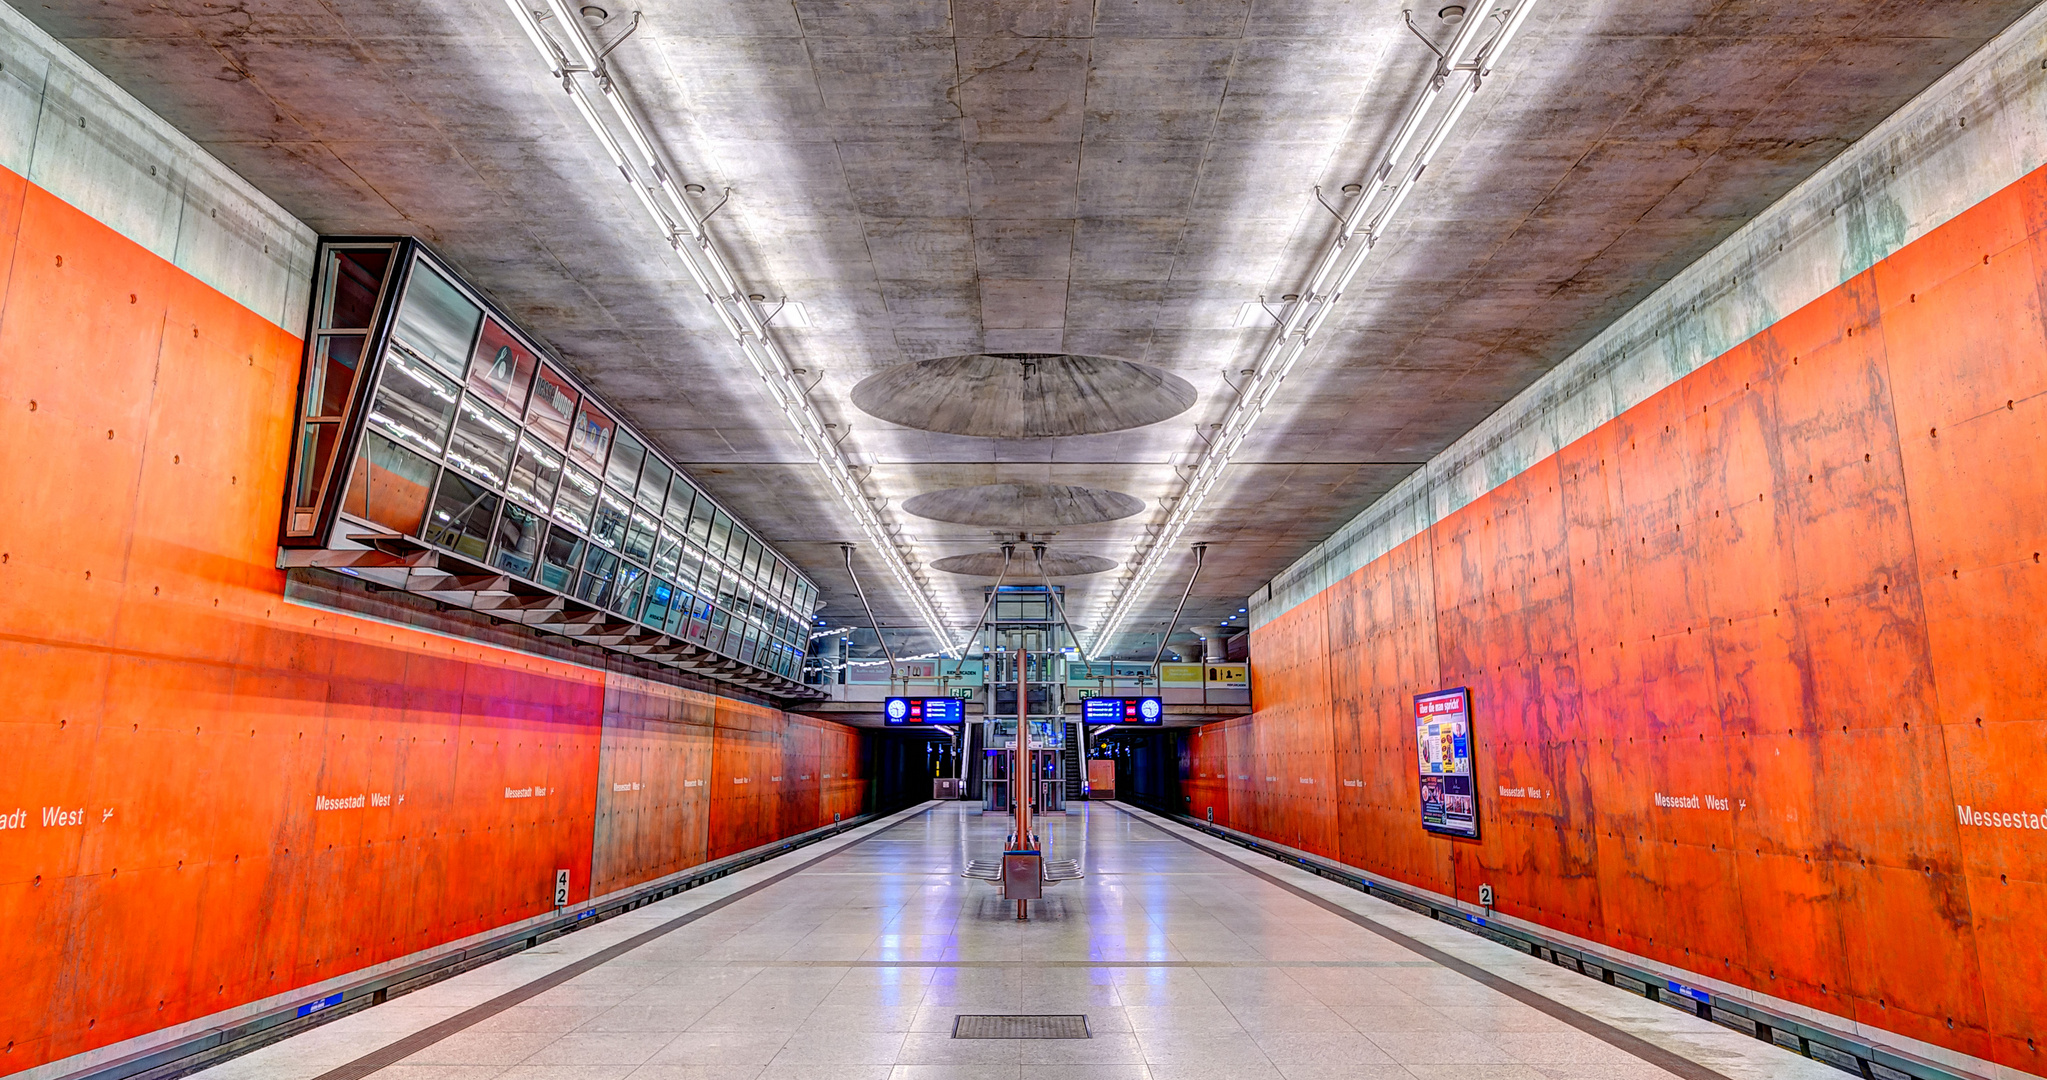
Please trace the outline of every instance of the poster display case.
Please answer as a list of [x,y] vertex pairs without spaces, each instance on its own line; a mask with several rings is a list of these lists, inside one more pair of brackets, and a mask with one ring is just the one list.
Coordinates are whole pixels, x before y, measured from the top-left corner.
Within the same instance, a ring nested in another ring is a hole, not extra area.
[[1414,699],[1423,828],[1431,832],[1463,838],[1476,838],[1479,833],[1476,782],[1472,758],[1473,745],[1469,688],[1454,688],[1418,695]]
[[407,237],[323,238],[319,249],[280,541],[286,566],[322,566],[599,645],[777,693],[810,694],[799,680],[818,588],[715,502],[509,317],[417,241]]

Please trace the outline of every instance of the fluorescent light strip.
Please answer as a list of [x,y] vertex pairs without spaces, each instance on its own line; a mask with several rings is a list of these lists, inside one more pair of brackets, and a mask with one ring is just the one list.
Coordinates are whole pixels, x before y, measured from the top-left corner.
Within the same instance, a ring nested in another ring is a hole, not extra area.
[[[1233,456],[1368,257],[1533,8],[1536,0],[1522,0],[1511,7],[1494,7],[1487,17],[1464,21],[1426,88],[1414,101],[1370,181],[1370,189],[1354,201],[1304,287],[1297,290],[1302,300],[1289,305],[1278,331],[1263,352],[1216,435],[1206,447],[1161,528],[1137,551],[1134,570],[1111,600],[1088,651],[1106,657],[1105,644],[1111,643],[1162,566],[1179,548],[1180,539],[1216,487]],[[1420,151],[1403,163],[1403,156],[1432,113],[1438,116]],[[1468,57],[1481,30],[1498,25],[1497,34]]]
[[543,9],[530,8],[526,0],[506,0],[520,24],[669,245],[675,251],[807,450],[821,467],[835,493],[855,517],[873,550],[911,600],[928,629],[949,655],[953,650],[938,608],[872,504],[797,377],[694,208],[689,205],[634,107],[625,99],[577,13],[561,0],[545,0]]

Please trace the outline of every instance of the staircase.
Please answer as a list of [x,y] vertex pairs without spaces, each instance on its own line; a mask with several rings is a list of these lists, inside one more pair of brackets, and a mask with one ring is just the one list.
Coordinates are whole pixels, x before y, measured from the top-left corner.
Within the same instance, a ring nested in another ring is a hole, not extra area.
[[1076,802],[1082,799],[1085,762],[1083,748],[1079,746],[1079,724],[1068,721],[1065,725],[1065,744],[1062,756],[1062,766],[1066,799],[1070,802]]

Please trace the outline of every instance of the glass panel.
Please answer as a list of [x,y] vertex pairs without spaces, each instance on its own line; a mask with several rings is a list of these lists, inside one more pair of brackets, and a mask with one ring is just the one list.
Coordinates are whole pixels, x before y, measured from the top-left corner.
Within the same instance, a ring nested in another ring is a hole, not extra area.
[[457,378],[463,376],[483,311],[423,260],[415,260],[403,303],[400,307],[395,332],[398,344]]
[[672,611],[666,627],[667,632],[678,638],[687,638],[691,612],[694,604],[694,597],[687,589],[677,588],[672,603]]
[[604,607],[609,605],[613,596],[619,564],[619,557],[599,547],[591,546],[586,554],[584,571],[577,581],[576,596],[596,606]]
[[343,506],[345,512],[405,535],[417,533],[423,521],[436,470],[434,463],[375,432],[365,433],[360,451],[353,468]]
[[767,584],[769,593],[778,601],[783,599],[783,588],[786,582],[787,567],[778,559],[774,559],[771,564],[761,576],[763,581]]
[[559,453],[538,442],[529,434],[523,436],[510,473],[507,490],[509,496],[544,511],[550,509],[561,473],[563,460]]
[[678,568],[684,540],[669,527],[663,527],[655,544],[651,562],[655,572],[673,578]]
[[713,558],[722,560],[727,550],[727,545],[732,533],[732,520],[720,510],[716,512],[713,518],[709,540],[706,544],[707,553]]
[[[570,434],[567,450],[571,459],[600,475],[604,473],[607,458],[616,430],[616,423],[586,398],[579,407]],[[637,469],[638,461],[632,464]]]
[[709,499],[700,493],[695,499],[688,525],[688,534],[699,548],[708,548],[712,520],[714,509]]
[[366,339],[358,335],[336,335],[319,338],[306,400],[307,416],[311,418],[339,418],[346,413]]
[[566,378],[550,367],[542,365],[526,413],[526,424],[551,447],[558,450],[565,446],[579,396]]
[[300,508],[312,508],[318,505],[323,488],[322,483],[339,435],[341,425],[337,423],[322,424],[306,424],[302,432],[298,458],[299,472],[294,485],[293,506]]
[[665,630],[673,612],[674,592],[672,583],[657,577],[649,580],[646,592],[644,608],[640,617],[643,623],[656,629]]
[[449,469],[444,474],[431,514],[422,535],[424,539],[480,561],[485,558],[499,499],[486,488]]
[[538,580],[544,585],[559,592],[567,593],[573,583],[577,571],[582,561],[587,543],[583,538],[557,525],[550,528],[542,554],[541,568]]
[[622,563],[618,573],[615,592],[616,597],[612,604],[613,610],[629,619],[637,619],[645,571],[639,566],[629,563]]
[[526,578],[535,578],[544,527],[542,519],[530,510],[508,502],[498,522],[493,548],[492,565],[497,568]]
[[468,371],[468,384],[473,393],[498,408],[517,416],[526,402],[526,395],[538,364],[537,358],[505,328],[492,319],[486,318]]
[[746,540],[741,571],[744,576],[751,578],[757,576],[759,570],[761,557],[764,552],[763,546],[749,534]]
[[457,407],[458,390],[454,382],[442,376],[423,363],[400,352],[388,352],[380,389],[369,417],[369,425],[397,442],[437,458],[445,443]]
[[713,609],[701,594],[696,594],[686,606],[689,618],[684,627],[687,639],[701,647],[709,648],[709,618]]
[[670,483],[667,502],[663,512],[663,518],[677,535],[686,532],[694,494],[694,488],[678,474]]
[[520,431],[512,421],[466,395],[460,405],[460,413],[446,455],[447,463],[492,488],[504,488],[509,461]]
[[328,290],[319,326],[323,329],[369,329],[374,315],[376,300],[391,257],[390,248],[370,250],[348,250],[330,251],[327,279]]
[[726,652],[724,644],[730,620],[729,614],[721,608],[712,608],[710,620],[710,630],[706,646],[718,652]]
[[659,520],[643,508],[635,506],[631,510],[630,525],[625,534],[622,544],[622,549],[628,557],[645,562],[652,556]]
[[688,544],[679,552],[678,563],[675,573],[681,587],[699,592],[696,587],[705,564],[703,553],[695,544]]
[[635,491],[642,463],[647,456],[644,445],[628,431],[615,430],[613,449],[605,473],[606,482],[630,499]]
[[760,642],[760,632],[758,628],[753,626],[748,626],[745,631],[740,653],[741,661],[750,663],[755,662],[758,653]]
[[635,498],[638,503],[656,514],[660,514],[674,471],[654,455],[648,454],[644,465]]
[[622,543],[629,524],[630,506],[622,498],[606,486],[599,493],[591,534],[592,540],[609,547],[617,547]]
[[552,512],[560,519],[574,524],[580,529],[589,530],[599,485],[595,477],[573,466],[566,466]]

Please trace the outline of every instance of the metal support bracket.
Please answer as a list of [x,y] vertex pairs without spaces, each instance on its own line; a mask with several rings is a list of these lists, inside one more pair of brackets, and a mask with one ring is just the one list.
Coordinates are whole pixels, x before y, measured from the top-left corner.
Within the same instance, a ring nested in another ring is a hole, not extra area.
[[1319,185],[1315,185],[1313,190],[1316,197],[1323,207],[1335,217],[1340,223],[1346,221],[1343,213],[1333,206],[1329,202],[1323,194]]
[[636,10],[632,14],[632,21],[630,26],[621,34],[609,44],[597,50],[596,56],[600,62],[635,32],[640,26],[643,12]]

